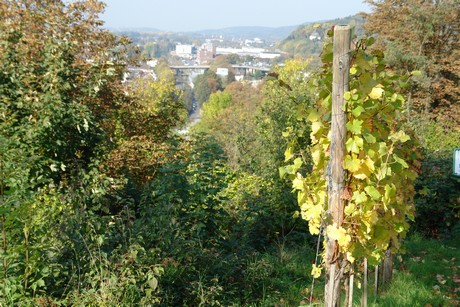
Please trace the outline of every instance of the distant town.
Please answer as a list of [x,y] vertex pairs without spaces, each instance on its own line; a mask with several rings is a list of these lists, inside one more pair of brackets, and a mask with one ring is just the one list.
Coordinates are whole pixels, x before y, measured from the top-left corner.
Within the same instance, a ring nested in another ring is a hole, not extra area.
[[244,80],[255,82],[263,78],[275,65],[282,66],[286,59],[298,57],[312,57],[314,62],[321,49],[328,29],[334,24],[341,23],[355,25],[357,36],[362,32],[363,18],[357,15],[326,22],[301,25],[297,27],[273,28],[247,27],[241,27],[185,33],[162,32],[155,30],[144,29],[114,32],[130,38],[133,45],[137,47],[145,59],[140,66],[130,67],[129,72],[125,76],[125,82],[140,76],[148,76],[157,79],[156,66],[159,62],[165,62],[174,72],[176,85],[182,89],[187,86],[194,87],[193,80],[211,67],[214,72],[223,78],[230,76],[233,81],[240,81]]

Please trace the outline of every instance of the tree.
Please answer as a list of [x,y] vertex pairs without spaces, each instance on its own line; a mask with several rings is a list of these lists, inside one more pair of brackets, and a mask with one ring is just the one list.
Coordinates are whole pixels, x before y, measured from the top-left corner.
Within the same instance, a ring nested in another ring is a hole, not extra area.
[[210,70],[217,72],[218,67],[219,68],[224,68],[228,69],[228,75],[222,79],[224,87],[229,84],[235,81],[235,73],[233,68],[232,65],[236,60],[236,58],[232,56],[220,55],[219,55],[211,62],[210,66]]
[[164,82],[169,83],[173,83],[174,85],[175,79],[174,73],[173,71],[169,66],[168,62],[163,58],[162,58],[158,60],[156,66],[155,64],[154,70],[156,74],[158,79]]
[[130,83],[128,90],[132,99],[132,103],[123,107],[119,114],[115,141],[117,146],[113,149],[107,157],[106,162],[115,177],[126,176],[131,180],[135,186],[141,187],[149,182],[162,164],[167,163],[171,145],[167,142],[173,139],[173,131],[181,127],[186,122],[186,110],[180,91],[175,88],[174,84],[162,81],[155,81],[150,78],[137,79]]
[[1,111],[5,116],[0,124],[8,126],[0,131],[6,138],[19,138],[31,155],[38,155],[33,165],[34,175],[53,179],[57,183],[95,157],[98,153],[97,146],[110,141],[115,129],[108,120],[115,114],[120,105],[129,100],[123,92],[120,80],[126,63],[127,41],[99,28],[101,24],[96,15],[103,10],[104,5],[97,1],[83,1],[73,2],[67,5],[60,1],[29,1],[17,2],[1,1],[1,15],[5,17],[0,24],[2,44],[0,50],[2,70],[0,74]]
[[208,69],[204,74],[197,76],[194,82],[194,95],[197,100],[198,104],[201,106],[204,102],[208,100],[211,94],[223,89],[222,84],[220,77],[216,75],[216,73]]
[[[413,0],[403,1],[381,1],[367,0],[373,9],[371,13],[364,14],[366,20],[365,29],[379,38],[379,48],[384,47],[389,64],[405,73],[417,70],[422,71],[422,76],[418,78],[418,88],[413,88],[411,100],[408,107],[419,114],[423,112],[446,123],[451,123],[458,128],[460,121],[460,68],[460,52],[458,36],[460,29],[460,6],[458,0],[417,1]],[[387,21],[390,15],[391,22]]]
[[[100,158],[112,147],[116,129],[115,120],[122,105],[129,104],[130,98],[124,93],[121,78],[127,63],[128,40],[117,37],[101,28],[102,23],[97,17],[105,6],[97,1],[74,1],[70,3],[51,0],[25,0],[21,1],[0,1],[0,56],[1,60],[0,91],[0,209],[2,268],[0,272],[0,304],[13,305],[19,301],[33,305],[32,297],[49,296],[63,297],[69,293],[72,271],[72,258],[83,264],[87,259],[84,252],[94,247],[95,234],[107,233],[104,218],[94,214],[98,210],[108,212],[118,201],[106,202],[107,192],[116,190],[120,182],[109,177],[99,167]],[[55,267],[60,267],[59,273],[52,273]],[[80,242],[83,235],[87,243]],[[14,170],[15,165],[22,170]]]

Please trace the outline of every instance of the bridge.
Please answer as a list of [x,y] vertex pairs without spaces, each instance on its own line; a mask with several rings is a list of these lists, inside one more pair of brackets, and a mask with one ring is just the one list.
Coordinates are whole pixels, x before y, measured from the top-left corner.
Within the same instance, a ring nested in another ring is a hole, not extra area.
[[[198,65],[196,66],[170,66],[174,73],[176,80],[176,85],[191,84],[196,76],[203,74],[211,67],[208,65]],[[254,74],[258,71],[264,72],[264,74],[268,73],[271,69],[266,67],[259,67],[244,65],[232,65],[233,71],[234,69],[235,76],[244,77],[250,74]]]

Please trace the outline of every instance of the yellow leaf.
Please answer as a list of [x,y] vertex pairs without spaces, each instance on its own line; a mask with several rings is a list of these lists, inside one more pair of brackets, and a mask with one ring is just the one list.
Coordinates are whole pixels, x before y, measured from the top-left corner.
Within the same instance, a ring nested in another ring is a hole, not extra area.
[[380,99],[382,96],[384,92],[384,91],[381,85],[378,85],[372,89],[369,95],[370,98],[373,99]]
[[374,172],[375,168],[374,161],[368,157],[367,157],[365,161],[364,162],[368,168],[371,172]]
[[285,158],[285,162],[289,161],[294,155],[293,153],[293,149],[290,145],[286,150],[284,154]]
[[337,228],[335,223],[334,225],[329,225],[327,228],[327,235],[330,239],[335,240],[337,240],[338,243],[341,248],[344,248],[348,246],[348,245],[351,241],[351,237],[343,227],[341,227]]
[[364,192],[354,191],[353,193],[352,200],[357,204],[359,204],[367,201],[368,199],[368,198]]
[[313,123],[313,122],[317,122],[320,118],[320,116],[316,110],[311,110],[307,118],[307,120]]
[[322,270],[321,266],[316,266],[316,264],[313,264],[312,267],[311,276],[312,274],[313,278],[319,278],[321,276],[321,272]]
[[318,165],[320,163],[321,157],[321,151],[316,147],[315,149],[315,146],[312,150],[311,156],[312,154],[312,159],[315,165]]
[[303,190],[304,188],[303,182],[304,183],[302,176],[299,174],[298,173],[296,177],[292,182],[293,189],[298,190]]
[[352,94],[349,92],[345,92],[344,95],[344,99],[348,101],[352,98]]
[[320,130],[323,126],[321,122],[320,122],[317,121],[312,123],[312,128],[310,129],[312,129],[311,133],[312,135],[316,135]]
[[353,173],[353,172],[357,172],[360,168],[361,166],[361,162],[359,158],[355,158],[357,157],[354,155],[353,156],[347,155],[345,158],[343,167]]
[[354,263],[355,259],[350,252],[345,253],[347,254],[347,259],[350,263]]
[[345,214],[349,216],[350,215],[356,210],[356,205],[353,203],[351,202],[345,207],[344,212]]

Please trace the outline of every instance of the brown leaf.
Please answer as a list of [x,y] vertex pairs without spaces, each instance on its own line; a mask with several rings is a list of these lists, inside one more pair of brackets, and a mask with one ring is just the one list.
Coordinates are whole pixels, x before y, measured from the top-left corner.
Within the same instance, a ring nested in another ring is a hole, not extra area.
[[352,192],[351,187],[345,187],[342,192],[341,199],[348,200],[350,200],[352,197]]

